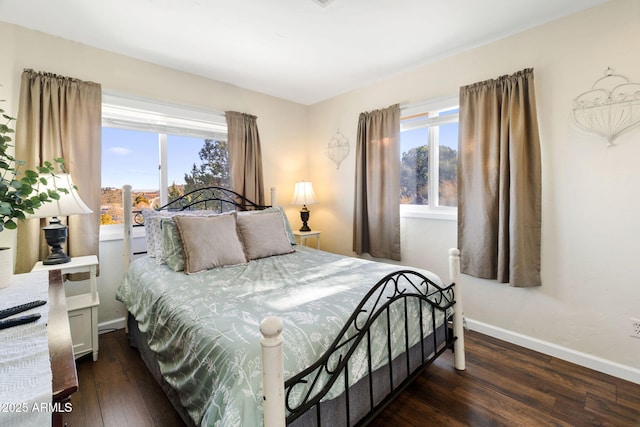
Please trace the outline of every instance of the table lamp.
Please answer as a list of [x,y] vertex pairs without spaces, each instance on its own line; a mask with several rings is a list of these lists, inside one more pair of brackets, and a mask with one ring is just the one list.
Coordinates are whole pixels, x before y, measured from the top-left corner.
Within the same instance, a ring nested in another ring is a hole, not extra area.
[[303,206],[300,212],[301,219],[303,224],[299,231],[311,231],[307,223],[309,219],[310,213],[305,205],[318,203],[315,196],[311,182],[300,181],[295,184],[294,194],[292,204],[295,205],[301,205]]
[[[62,246],[66,240],[68,227],[60,222],[58,217],[82,214],[90,214],[92,212],[80,198],[74,185],[70,174],[66,173],[58,173],[53,176],[49,175],[43,177],[48,181],[46,187],[41,184],[38,188],[39,193],[46,192],[49,188],[59,192],[60,196],[59,200],[52,200],[43,204],[32,214],[28,215],[28,219],[37,218],[46,218],[51,217],[49,224],[43,228],[46,241],[51,248],[51,253],[43,262],[44,265],[50,265],[63,264],[71,261],[71,258],[63,251]],[[66,189],[68,192],[61,192],[60,189]]]

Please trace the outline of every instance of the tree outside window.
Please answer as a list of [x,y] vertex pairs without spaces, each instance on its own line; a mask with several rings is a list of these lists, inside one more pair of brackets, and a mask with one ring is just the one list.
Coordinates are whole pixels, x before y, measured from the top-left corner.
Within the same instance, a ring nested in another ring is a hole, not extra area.
[[[184,178],[185,183],[183,192],[187,193],[196,189],[211,186],[219,186],[228,187],[230,183],[230,179],[228,153],[228,145],[227,141],[222,141],[206,139],[203,146],[198,153],[200,161],[200,165],[193,164],[190,173],[185,173]],[[175,198],[169,197],[170,202]]]
[[401,157],[400,180],[400,204],[422,206],[426,209],[449,208],[457,208],[457,170],[458,152],[457,148],[458,126],[458,107],[437,111],[430,111],[401,120]]

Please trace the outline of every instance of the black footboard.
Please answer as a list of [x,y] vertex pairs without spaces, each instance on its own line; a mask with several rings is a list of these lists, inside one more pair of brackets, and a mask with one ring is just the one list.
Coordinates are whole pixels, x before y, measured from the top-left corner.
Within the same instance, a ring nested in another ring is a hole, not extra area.
[[[447,325],[448,315],[454,304],[453,285],[443,288],[417,272],[406,270],[390,274],[375,285],[355,311],[323,357],[307,369],[286,381],[285,386],[287,421],[289,425],[319,426],[323,425],[340,426],[364,425],[372,419],[418,375],[442,353],[453,346],[455,339]],[[366,375],[352,384],[349,378],[352,371],[363,370],[363,363]],[[392,317],[397,317],[398,308],[402,315],[400,333],[392,328]],[[347,391],[336,397],[328,398],[335,386]],[[385,363],[379,367],[373,366],[373,361],[383,359]]]

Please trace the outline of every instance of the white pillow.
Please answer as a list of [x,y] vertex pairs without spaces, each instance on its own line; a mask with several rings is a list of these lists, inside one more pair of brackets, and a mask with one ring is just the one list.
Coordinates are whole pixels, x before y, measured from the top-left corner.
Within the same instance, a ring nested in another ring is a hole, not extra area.
[[144,220],[147,250],[147,254],[151,257],[156,257],[156,248],[163,246],[162,238],[162,234],[160,226],[160,220],[164,217],[168,217],[171,212],[165,211],[157,211],[153,209],[143,208],[142,213]]

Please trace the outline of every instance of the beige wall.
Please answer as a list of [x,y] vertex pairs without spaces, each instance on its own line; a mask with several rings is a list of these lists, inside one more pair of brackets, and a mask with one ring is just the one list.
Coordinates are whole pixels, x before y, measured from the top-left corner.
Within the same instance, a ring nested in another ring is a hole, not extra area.
[[[312,226],[323,231],[322,240],[325,249],[351,255],[351,240],[355,163],[353,151],[338,169],[322,154],[329,140],[338,127],[355,147],[357,118],[360,112],[385,107],[394,103],[408,104],[456,94],[460,86],[511,73],[529,67],[534,68],[543,157],[543,209],[542,288],[521,289],[464,276],[463,283],[466,316],[475,321],[472,326],[499,334],[506,330],[516,342],[520,335],[546,342],[548,348],[558,346],[635,368],[636,379],[640,381],[640,339],[630,338],[630,317],[640,318],[640,220],[640,167],[640,128],[620,138],[616,147],[608,148],[600,138],[574,130],[569,120],[573,97],[585,91],[610,67],[640,83],[640,56],[637,49],[640,36],[640,3],[636,0],[618,0],[590,10],[448,58],[312,106],[310,118],[310,176],[321,204],[313,207]],[[457,244],[455,221],[406,219],[402,220],[403,262],[447,274],[446,249]]]

